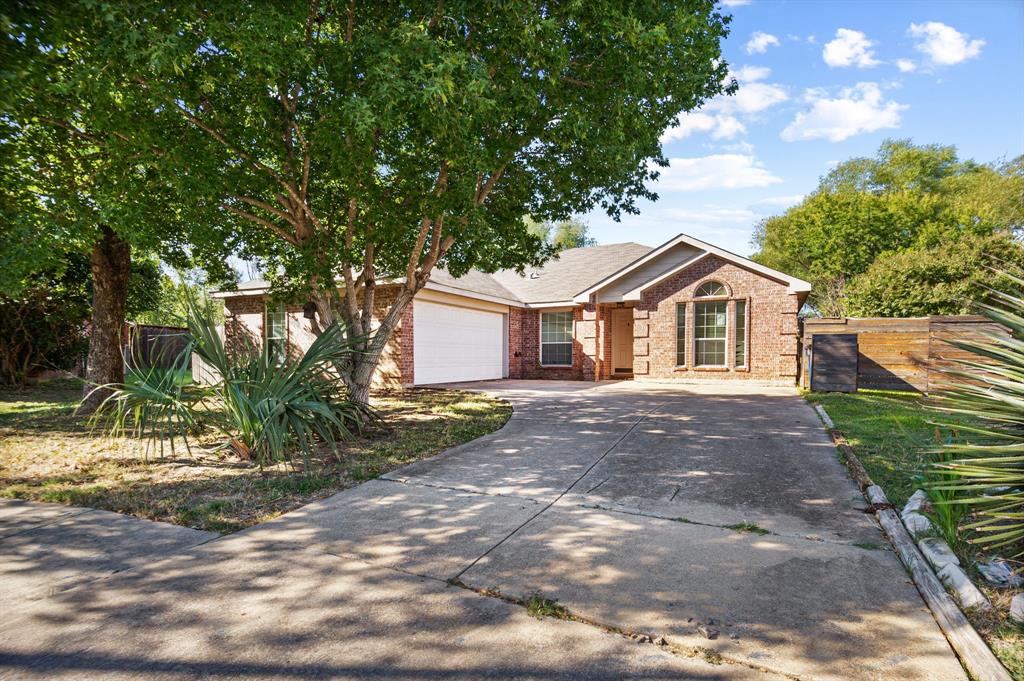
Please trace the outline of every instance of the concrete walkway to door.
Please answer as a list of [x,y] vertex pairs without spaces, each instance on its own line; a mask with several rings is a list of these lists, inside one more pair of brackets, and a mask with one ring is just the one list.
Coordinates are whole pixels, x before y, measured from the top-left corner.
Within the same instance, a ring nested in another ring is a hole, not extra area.
[[[127,559],[97,561],[87,579],[74,579],[76,560],[95,549],[68,550],[57,563],[48,558],[61,544],[51,520],[33,520],[0,542],[0,563],[22,581],[7,593],[8,616],[0,624],[0,678],[293,678],[324,677],[359,679],[592,678],[949,680],[966,678],[906,574],[872,523],[815,415],[793,390],[731,386],[675,386],[626,382],[601,384],[503,381],[470,386],[500,394],[516,407],[510,422],[495,433],[234,535],[214,540],[161,531],[150,562],[140,548]],[[591,623],[533,619],[496,595],[525,600],[537,592]],[[614,635],[596,625],[665,637],[681,651],[704,651],[694,659]],[[66,588],[44,588],[52,575],[59,575]],[[60,521],[70,532],[83,514]],[[124,538],[143,536],[125,527]]]

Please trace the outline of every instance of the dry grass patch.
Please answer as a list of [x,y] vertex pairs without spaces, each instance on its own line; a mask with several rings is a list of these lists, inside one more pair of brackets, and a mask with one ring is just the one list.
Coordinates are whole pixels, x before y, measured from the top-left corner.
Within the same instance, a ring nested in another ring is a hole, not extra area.
[[512,413],[507,403],[481,394],[461,391],[420,389],[375,395],[374,406],[383,419],[354,440],[343,444],[339,458],[327,451],[307,470],[285,464],[263,469],[237,460],[224,451],[211,454],[194,451],[165,452],[166,457],[148,457],[130,444],[92,431],[82,418],[73,414],[81,389],[76,382],[59,381],[18,391],[0,392],[0,497],[90,506],[222,533],[237,531],[406,464],[499,429]]

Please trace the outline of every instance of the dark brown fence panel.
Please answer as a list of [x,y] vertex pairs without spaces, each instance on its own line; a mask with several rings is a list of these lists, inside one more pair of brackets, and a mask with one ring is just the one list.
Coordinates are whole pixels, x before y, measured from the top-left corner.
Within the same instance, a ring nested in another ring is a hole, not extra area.
[[155,366],[165,368],[171,368],[190,340],[187,328],[131,324],[126,327],[125,355],[128,366],[140,365],[144,367]]
[[803,321],[802,342],[806,350],[803,354],[805,365],[802,369],[801,385],[817,390],[835,388],[819,388],[814,376],[819,368],[816,347],[819,341],[829,336],[854,334],[857,338],[858,357],[857,383],[860,388],[927,391],[937,376],[934,368],[955,358],[964,356],[966,352],[948,343],[950,339],[978,338],[987,333],[1005,333],[1004,329],[983,317],[971,315],[913,318],[865,318],[807,319]]
[[817,337],[812,350],[812,364],[811,381],[812,389],[816,391],[855,392],[858,386],[858,334],[824,334]]

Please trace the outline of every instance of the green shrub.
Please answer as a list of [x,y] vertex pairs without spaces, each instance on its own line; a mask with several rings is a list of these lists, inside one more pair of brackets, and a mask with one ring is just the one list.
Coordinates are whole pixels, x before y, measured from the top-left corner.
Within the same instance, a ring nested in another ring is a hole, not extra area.
[[[130,372],[132,381],[112,386],[100,386],[114,390],[97,411],[96,422],[105,424],[112,436],[125,435],[146,443],[147,455],[156,449],[162,457],[168,449],[173,453],[179,441],[190,451],[198,434],[211,427],[220,431],[227,446],[243,459],[254,461],[262,466],[291,460],[300,452],[307,468],[316,448],[321,442],[335,449],[338,442],[349,437],[371,413],[348,399],[344,384],[332,367],[348,359],[353,350],[343,328],[337,323],[327,327],[302,356],[287,356],[281,362],[264,347],[250,352],[228,352],[211,317],[193,301],[189,301],[187,321],[191,339],[170,368],[135,366]],[[193,352],[215,371],[216,381],[209,386],[190,383],[187,378]]]

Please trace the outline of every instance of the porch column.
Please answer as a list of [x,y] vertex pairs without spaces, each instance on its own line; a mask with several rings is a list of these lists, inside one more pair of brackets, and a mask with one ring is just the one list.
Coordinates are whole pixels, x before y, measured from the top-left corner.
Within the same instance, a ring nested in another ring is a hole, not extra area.
[[597,380],[599,376],[599,365],[598,308],[594,303],[589,303],[582,309],[582,319],[577,322],[576,335],[582,349],[583,357],[582,375],[584,380]]
[[632,307],[633,319],[633,373],[635,377],[644,376],[650,374],[650,330],[649,311],[638,306]]

